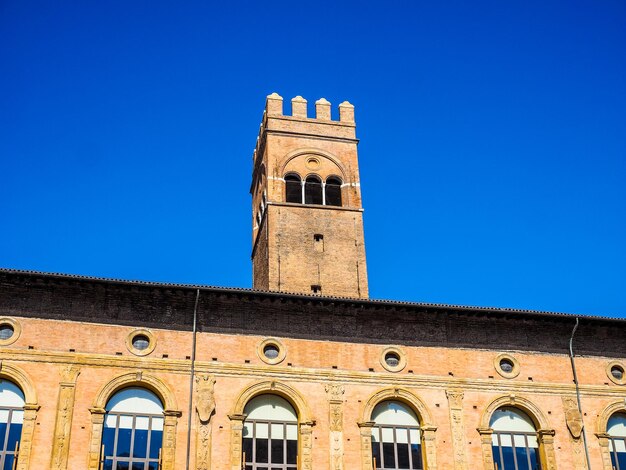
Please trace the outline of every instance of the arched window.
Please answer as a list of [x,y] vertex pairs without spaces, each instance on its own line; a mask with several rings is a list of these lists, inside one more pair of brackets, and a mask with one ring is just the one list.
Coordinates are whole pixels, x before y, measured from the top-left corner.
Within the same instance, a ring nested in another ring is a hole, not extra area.
[[495,467],[499,470],[541,470],[536,428],[529,416],[520,410],[512,407],[503,407],[496,410],[491,417],[490,426],[493,430],[492,439],[492,448]]
[[264,394],[254,398],[247,403],[244,410],[246,416],[243,429],[243,460],[246,470],[260,470],[265,469],[280,470],[297,469],[298,431],[298,421],[296,412],[286,400],[276,395]]
[[156,395],[145,389],[132,387],[121,390],[111,397],[106,406],[106,413],[102,438],[102,444],[104,460],[103,470],[128,470],[158,470],[162,444],[164,419],[162,403]]
[[7,380],[0,380],[0,469],[12,469],[18,453],[22,430],[22,422],[23,424],[25,398],[23,392],[18,386]]
[[337,177],[331,177],[333,176],[327,178],[325,186],[325,204],[332,206],[342,206],[342,202],[341,189],[342,181]]
[[302,186],[300,177],[296,174],[292,174],[285,175],[286,191],[286,202],[301,203],[303,202],[302,197]]
[[305,185],[305,204],[323,204],[322,185],[321,179],[315,175],[311,175],[306,178]]
[[626,470],[626,413],[616,413],[609,419],[607,427],[607,433],[609,436],[609,449],[613,468],[617,470]]
[[423,462],[421,454],[421,438],[418,417],[408,406],[396,401],[385,401],[378,404],[373,410],[371,419],[375,424],[372,429],[372,454],[376,469],[423,469]]

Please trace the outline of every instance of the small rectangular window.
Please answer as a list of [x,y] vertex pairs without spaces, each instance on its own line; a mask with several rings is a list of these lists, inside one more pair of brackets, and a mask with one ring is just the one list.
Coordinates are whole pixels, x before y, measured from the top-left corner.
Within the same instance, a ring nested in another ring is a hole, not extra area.
[[323,236],[322,234],[314,234],[313,236],[315,241],[318,242],[322,241],[324,237]]
[[311,289],[312,293],[317,294],[317,293],[321,293],[321,289],[322,289],[321,285],[311,285]]

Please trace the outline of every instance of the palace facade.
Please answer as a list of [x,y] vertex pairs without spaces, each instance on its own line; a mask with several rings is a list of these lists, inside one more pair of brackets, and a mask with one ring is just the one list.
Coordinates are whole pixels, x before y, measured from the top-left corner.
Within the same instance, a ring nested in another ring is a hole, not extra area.
[[452,470],[626,470],[626,320],[517,310],[369,300],[354,108],[346,101],[339,106],[339,120],[331,120],[330,103],[323,99],[315,103],[316,117],[308,117],[306,100],[294,97],[291,116],[283,113],[283,99],[275,93],[268,97],[253,158],[252,193],[252,238],[253,290],[116,280],[1,269],[0,274],[0,469],[283,470],[429,469]]

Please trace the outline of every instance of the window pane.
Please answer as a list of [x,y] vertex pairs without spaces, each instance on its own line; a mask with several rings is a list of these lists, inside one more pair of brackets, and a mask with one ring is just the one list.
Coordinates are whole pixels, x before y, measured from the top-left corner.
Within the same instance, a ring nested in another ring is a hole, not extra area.
[[325,187],[326,193],[326,205],[335,206],[342,206],[341,193],[341,186],[336,184],[332,184],[327,182]]
[[501,450],[502,450],[503,460],[502,465],[504,470],[515,470],[513,450],[512,447],[502,447]]
[[20,440],[22,429],[22,424],[11,424],[10,426],[8,439],[6,447],[8,451],[14,451],[16,447],[16,443]]
[[286,181],[286,202],[302,203],[302,190],[300,181]]
[[257,439],[256,442],[256,450],[255,463],[268,463],[268,441],[263,439]]
[[3,422],[0,422],[0,449],[4,449],[4,443],[5,441],[7,424]]
[[162,439],[163,431],[157,431],[153,430],[151,433],[150,452],[149,458],[155,459],[159,457],[159,452],[162,446]]
[[288,440],[287,443],[287,464],[296,464],[297,460],[297,441],[295,440]]
[[498,469],[499,470],[503,470],[503,466],[501,461],[500,458],[500,450],[498,446],[492,446],[493,462],[494,460],[494,467]]
[[295,424],[289,424],[286,426],[287,438],[289,440],[297,440],[297,425]]
[[158,462],[150,462],[148,465],[148,470],[158,470]]
[[6,455],[5,459],[4,468],[3,470],[12,470],[14,455],[10,454],[11,455]]
[[412,444],[411,447],[413,469],[416,469],[421,470],[422,468],[421,447],[419,444]]
[[283,463],[284,457],[284,448],[283,446],[285,441],[281,439],[271,439],[271,463]]
[[134,470],[144,470],[144,463],[133,463],[131,469]]
[[147,449],[148,431],[141,429],[136,429],[135,434],[133,450],[133,457],[144,458],[146,457]]
[[117,451],[116,456],[121,457],[130,457],[130,451],[131,437],[132,429],[119,429],[118,433],[117,446]]
[[534,448],[530,448],[529,450],[531,465],[531,470],[541,470],[540,461],[539,463],[538,449]]
[[621,453],[617,453],[617,458],[619,465],[618,469],[622,470],[626,469],[626,453],[620,452]]
[[312,179],[307,179],[305,186],[305,204],[322,204],[322,187],[321,183]]
[[102,444],[105,448],[105,456],[112,456],[113,454],[114,448],[115,428],[104,427],[103,431]]
[[104,463],[104,465],[103,470],[112,470],[113,466],[113,461],[110,459],[106,459]]
[[265,439],[269,438],[269,424],[265,423],[255,423],[254,432],[255,437],[258,439],[260,438]]
[[380,448],[380,444],[378,443],[373,443],[372,446],[372,458],[374,459],[376,468],[381,467]]
[[517,460],[518,470],[532,470],[534,469],[529,469],[528,464],[527,449],[524,447],[516,447],[515,451],[516,453]]
[[116,465],[116,470],[129,470],[129,463],[127,462],[118,462]]
[[382,444],[383,448],[383,462],[385,468],[395,468],[395,460],[394,447],[393,443],[384,443]]
[[398,463],[397,466],[398,469],[410,469],[409,456],[409,448],[408,444],[397,444]]
[[243,441],[242,451],[245,455],[245,462],[251,462],[253,458],[253,439],[251,438],[244,438]]

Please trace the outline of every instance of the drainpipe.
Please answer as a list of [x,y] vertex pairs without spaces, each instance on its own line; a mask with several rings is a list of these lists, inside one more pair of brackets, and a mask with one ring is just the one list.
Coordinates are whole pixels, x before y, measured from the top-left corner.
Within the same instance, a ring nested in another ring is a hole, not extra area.
[[192,342],[191,361],[191,366],[189,386],[189,397],[187,435],[186,470],[189,470],[190,466],[190,448],[192,416],[193,412],[192,407],[193,403],[193,389],[195,370],[196,344],[197,328],[197,310],[200,293],[200,289],[197,289],[194,307],[193,316]]
[[[573,374],[576,391],[578,409],[582,420],[583,418],[583,414],[582,410],[581,401],[580,391],[575,362],[573,348],[573,339],[579,325],[579,319],[580,318],[576,317],[576,322],[571,335],[569,343],[569,348],[570,358]],[[590,458],[589,455],[586,434],[586,427],[583,419],[582,434],[587,465],[588,470],[591,470]]]

